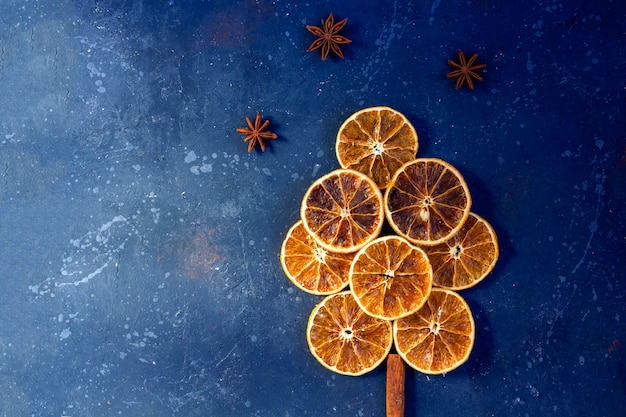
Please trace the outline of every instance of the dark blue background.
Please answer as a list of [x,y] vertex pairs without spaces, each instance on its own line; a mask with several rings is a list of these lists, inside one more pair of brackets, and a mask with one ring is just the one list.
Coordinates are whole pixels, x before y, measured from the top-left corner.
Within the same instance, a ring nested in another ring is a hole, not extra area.
[[[481,285],[462,293],[472,307],[477,326],[476,344],[469,362],[445,376],[427,376],[408,370],[406,416],[623,416],[626,404],[625,215],[626,163],[625,110],[626,30],[622,0],[583,1],[309,1],[43,1],[3,0],[0,6],[0,410],[1,416],[384,416],[385,367],[359,378],[336,375],[319,365],[309,352],[304,335],[308,315],[319,299],[299,291],[283,275],[278,256],[284,234],[298,218],[300,199],[313,180],[338,166],[334,152],[336,130],[349,115],[365,106],[388,105],[406,114],[419,132],[419,156],[444,158],[463,172],[474,198],[473,210],[494,224],[502,250],[496,269]],[[345,58],[321,61],[319,51],[305,53],[314,38],[304,26],[318,23],[332,11],[338,19],[350,19],[343,33],[354,41],[343,47]],[[454,81],[444,77],[459,47],[488,66],[475,90],[454,90]],[[264,152],[247,153],[242,136],[234,131],[260,110],[280,137]]]

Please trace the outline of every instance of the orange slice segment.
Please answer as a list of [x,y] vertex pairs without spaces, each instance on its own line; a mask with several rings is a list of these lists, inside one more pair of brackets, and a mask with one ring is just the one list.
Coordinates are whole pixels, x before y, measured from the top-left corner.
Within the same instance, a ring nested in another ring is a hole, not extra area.
[[314,308],[309,318],[306,335],[309,347],[313,355],[323,366],[332,371],[345,375],[356,376],[364,374],[374,369],[385,359],[393,344],[391,322],[375,318],[365,314],[349,291],[344,291],[327,297]]
[[354,252],[378,236],[384,221],[382,194],[374,182],[364,174],[353,170],[341,169],[331,172],[321,177],[312,184],[304,195],[301,207],[301,218],[305,228],[313,237],[321,247],[328,250],[343,253]]
[[284,272],[294,285],[306,292],[318,295],[326,295],[338,292],[347,286],[349,281],[349,272],[354,253],[350,254],[332,252],[320,247],[303,226],[302,221],[298,221],[289,230],[282,244],[280,255],[280,259]]
[[442,374],[450,371],[462,365],[469,357],[473,346],[475,335],[475,326],[470,308],[462,297],[453,291],[440,288],[433,288],[425,305],[415,313],[394,322],[394,337],[396,349],[400,355],[410,366],[419,371],[428,374]]
[[442,160],[434,158],[419,158],[405,164],[396,172],[385,193],[385,212],[387,219],[392,227],[398,234],[419,245],[432,245],[444,242],[456,233],[461,227],[469,215],[471,204],[471,199],[468,187],[460,172],[450,164]]
[[414,159],[418,149],[418,135],[411,123],[402,113],[388,107],[378,106],[363,109],[355,113],[345,120],[338,132],[336,142],[336,152],[340,165],[344,168],[354,169],[367,175],[374,180],[380,189],[386,188],[394,173],[405,163]]
[[386,236],[374,240],[361,249],[354,258],[350,271],[350,284],[351,290],[359,306],[368,314],[374,317],[386,320],[393,320],[414,313],[426,302],[431,290],[433,279],[432,268],[424,251],[410,244],[403,238],[396,236]]
[[489,223],[475,213],[471,213],[459,231],[446,241],[438,245],[423,248],[430,260],[433,270],[434,285],[455,290],[460,290],[472,287],[481,281],[493,270],[499,255],[497,235]]

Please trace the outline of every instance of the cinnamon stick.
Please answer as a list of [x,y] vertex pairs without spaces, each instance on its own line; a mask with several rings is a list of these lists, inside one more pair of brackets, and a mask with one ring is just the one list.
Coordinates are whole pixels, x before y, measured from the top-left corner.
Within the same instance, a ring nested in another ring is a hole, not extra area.
[[401,357],[397,354],[389,354],[387,360],[386,389],[386,417],[404,417],[405,399],[404,387],[405,383],[405,365]]

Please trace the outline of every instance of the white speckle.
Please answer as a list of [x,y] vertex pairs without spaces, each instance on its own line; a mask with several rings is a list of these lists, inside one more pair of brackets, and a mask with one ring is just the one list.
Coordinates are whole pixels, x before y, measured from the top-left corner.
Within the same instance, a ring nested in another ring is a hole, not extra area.
[[595,141],[595,145],[600,149],[602,149],[603,145],[604,145],[604,141],[600,139],[598,139]]
[[583,356],[579,356],[579,365],[582,365],[580,366],[584,365],[585,361],[585,358]]
[[314,178],[317,177],[319,169],[321,168],[321,165],[317,163],[314,166],[311,176]]
[[212,164],[204,164],[200,167],[200,171],[204,173],[207,173],[212,172]]
[[191,167],[190,170],[193,174],[198,175],[199,175],[200,171],[199,170],[199,166],[195,165]]
[[271,171],[270,172],[269,168],[263,168],[262,171],[266,176],[272,176]]
[[244,403],[245,407],[249,408],[251,406],[251,402],[250,400],[246,400]]
[[68,338],[71,334],[71,332],[69,328],[64,328],[59,335],[60,340],[61,339],[65,339]]
[[257,341],[257,337],[256,335],[252,335],[250,338],[250,339],[252,342],[256,342]]
[[193,150],[192,150],[185,156],[184,161],[186,163],[190,163],[196,160],[197,158],[197,156]]
[[94,63],[93,62],[89,62],[87,65],[87,69],[88,69],[90,73],[89,76],[91,77],[98,76],[102,76],[103,74],[96,68]]
[[527,59],[526,66],[527,70],[532,72],[534,68],[534,64],[533,66],[530,56],[530,53],[527,53]]
[[120,352],[119,355],[120,359],[125,359],[127,355],[125,352]]
[[153,215],[153,220],[155,224],[157,224],[159,220],[160,215],[159,210],[160,209],[155,208],[151,208],[150,210]]
[[442,0],[436,0],[432,3],[430,11],[431,16],[429,18],[429,24],[432,25],[434,21],[434,17],[435,9],[440,5],[441,1]]

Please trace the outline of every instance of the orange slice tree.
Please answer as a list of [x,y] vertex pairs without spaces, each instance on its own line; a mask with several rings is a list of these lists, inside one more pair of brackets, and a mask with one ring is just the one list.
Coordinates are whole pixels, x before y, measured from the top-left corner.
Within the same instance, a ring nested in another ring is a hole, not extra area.
[[[403,414],[403,397],[404,363],[425,374],[444,374],[467,362],[472,350],[475,336],[475,325],[469,306],[456,291],[471,287],[481,281],[493,269],[498,257],[498,242],[493,228],[481,217],[470,212],[472,202],[468,187],[461,173],[448,162],[435,158],[415,158],[418,147],[417,133],[405,116],[391,108],[380,106],[359,110],[344,121],[337,134],[336,153],[342,169],[332,171],[313,182],[302,199],[299,221],[290,228],[281,248],[281,262],[284,272],[295,286],[310,293],[327,296],[311,311],[306,330],[306,339],[312,355],[327,369],[344,375],[357,376],[373,370],[387,358],[394,343],[396,351],[388,361],[388,415],[399,416]],[[379,237],[385,218],[396,235]]]

